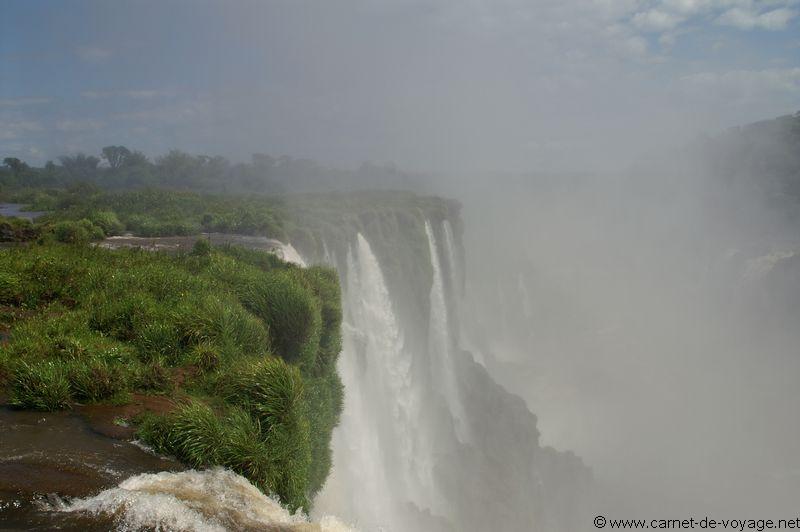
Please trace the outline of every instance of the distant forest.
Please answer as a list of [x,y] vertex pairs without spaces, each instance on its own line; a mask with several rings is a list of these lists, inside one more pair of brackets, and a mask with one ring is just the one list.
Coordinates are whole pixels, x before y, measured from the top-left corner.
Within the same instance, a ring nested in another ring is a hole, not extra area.
[[58,162],[48,161],[43,167],[35,167],[18,158],[6,157],[0,170],[0,186],[14,188],[37,187],[64,187],[78,182],[95,184],[104,189],[123,189],[151,187],[214,193],[233,194],[243,193],[274,194],[293,192],[339,190],[368,186],[372,188],[412,188],[422,176],[401,171],[392,164],[379,165],[365,162],[356,170],[345,170],[327,167],[309,159],[297,159],[286,156],[276,157],[263,154],[254,154],[250,163],[234,163],[221,156],[194,155],[175,149],[152,160],[141,152],[122,146],[110,146],[102,147],[99,156],[81,153],[59,157]]
[[[76,154],[63,156],[38,168],[16,158],[7,156],[0,167],[0,187],[4,189],[37,188],[65,188],[76,183],[94,184],[106,191],[139,188],[164,188],[176,190],[190,190],[201,193],[274,195],[283,193],[345,191],[359,189],[399,189],[427,192],[432,181],[429,175],[404,171],[391,164],[363,163],[356,171],[329,167],[310,159],[254,154],[249,163],[232,162],[221,156],[193,155],[176,149],[150,160],[144,153],[124,147],[111,145],[101,149],[99,155]],[[779,201],[800,202],[800,112],[794,114],[733,128],[712,137],[694,139],[685,146],[687,150],[682,154],[701,164],[721,184],[742,184]],[[660,162],[648,158],[635,165],[634,177],[661,179]],[[668,159],[677,154],[660,154]],[[530,175],[539,175],[534,167]]]

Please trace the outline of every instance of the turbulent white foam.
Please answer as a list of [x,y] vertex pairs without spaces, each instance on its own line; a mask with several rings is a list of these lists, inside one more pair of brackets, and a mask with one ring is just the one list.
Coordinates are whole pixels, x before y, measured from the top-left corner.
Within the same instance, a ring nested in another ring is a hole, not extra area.
[[228,470],[216,468],[203,471],[164,472],[152,474],[142,474],[126,479],[116,487],[103,491],[95,496],[66,502],[57,510],[62,511],[114,516],[119,530],[128,531],[151,529],[170,531],[224,532],[230,530],[263,530],[278,527],[282,530],[340,532],[352,530],[334,518],[325,516],[319,523],[311,523],[301,514],[291,514],[276,501],[266,496],[244,478]]

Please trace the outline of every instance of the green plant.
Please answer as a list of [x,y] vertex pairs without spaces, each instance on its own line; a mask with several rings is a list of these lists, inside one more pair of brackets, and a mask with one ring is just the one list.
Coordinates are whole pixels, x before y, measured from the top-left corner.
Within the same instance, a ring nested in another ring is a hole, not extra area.
[[89,219],[83,219],[76,221],[62,221],[57,223],[53,226],[52,231],[57,241],[65,243],[78,244],[84,244],[92,240],[98,240],[104,238],[104,234],[102,229],[96,226]]
[[195,241],[193,247],[192,254],[196,256],[209,256],[211,252],[211,244],[207,238],[200,238]]
[[248,308],[267,322],[272,334],[272,344],[275,352],[289,362],[312,366],[316,357],[319,343],[321,317],[318,301],[313,294],[300,280],[298,275],[289,270],[272,270],[265,273],[262,279],[248,287],[242,298]]
[[22,283],[18,275],[4,271],[0,271],[0,303],[5,304],[18,304],[22,299]]
[[24,361],[19,361],[12,371],[11,379],[10,404],[14,406],[39,410],[54,410],[67,408],[71,402],[70,385],[61,364],[51,361],[30,364]]
[[124,225],[113,211],[104,210],[102,211],[96,211],[91,214],[90,219],[93,224],[101,229],[106,236],[120,235],[125,229]]
[[95,401],[106,399],[126,390],[130,383],[130,374],[123,365],[98,357],[93,357],[85,360],[74,360],[67,365],[66,371],[73,397],[77,399]]
[[151,392],[163,393],[167,393],[173,390],[175,386],[172,373],[167,365],[159,358],[154,358],[148,362],[138,366],[133,376],[134,380],[134,386],[138,389]]

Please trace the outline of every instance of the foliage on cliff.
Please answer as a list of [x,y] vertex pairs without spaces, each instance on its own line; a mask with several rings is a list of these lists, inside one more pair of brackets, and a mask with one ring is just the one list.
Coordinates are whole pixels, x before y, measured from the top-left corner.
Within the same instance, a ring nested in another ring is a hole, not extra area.
[[141,436],[162,452],[173,454],[195,467],[224,465],[244,475],[265,491],[277,494],[290,508],[307,507],[311,496],[319,490],[330,469],[329,437],[341,411],[342,387],[334,367],[340,348],[341,306],[336,272],[323,267],[299,268],[264,253],[233,248],[212,249],[200,243],[192,254],[175,256],[132,250],[110,251],[82,244],[36,243],[0,252],[0,320],[8,337],[0,349],[0,375],[11,404],[23,408],[51,410],[88,402],[127,403],[133,393],[167,394],[177,399],[174,412],[142,419]]
[[48,212],[35,223],[45,231],[51,231],[54,225],[65,221],[89,223],[103,231],[95,237],[111,236],[129,232],[145,237],[194,235],[204,232],[217,232],[267,236],[279,239],[285,238],[282,221],[285,216],[281,210],[281,200],[274,197],[246,197],[203,195],[192,192],[149,188],[124,191],[104,191],[91,185],[76,184],[65,189],[37,188],[11,188],[4,191],[4,199],[25,204],[35,210]]

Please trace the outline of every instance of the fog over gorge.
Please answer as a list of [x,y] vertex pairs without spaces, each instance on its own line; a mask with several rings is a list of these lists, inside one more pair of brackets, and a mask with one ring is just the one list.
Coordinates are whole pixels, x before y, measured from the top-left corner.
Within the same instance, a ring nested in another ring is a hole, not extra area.
[[[800,518],[800,6],[798,0],[432,0],[77,2],[11,1],[0,8],[0,241],[0,478],[0,528],[90,530],[290,530],[579,532],[618,527],[611,520],[643,518],[651,529],[662,519],[729,520],[795,520]],[[87,393],[78,365],[86,358],[98,383],[108,370],[108,391]]]

